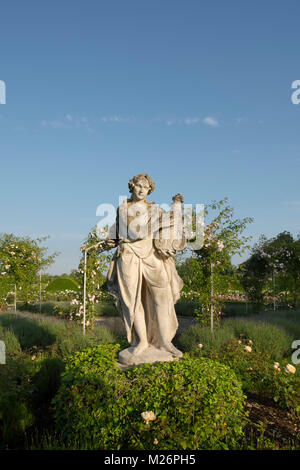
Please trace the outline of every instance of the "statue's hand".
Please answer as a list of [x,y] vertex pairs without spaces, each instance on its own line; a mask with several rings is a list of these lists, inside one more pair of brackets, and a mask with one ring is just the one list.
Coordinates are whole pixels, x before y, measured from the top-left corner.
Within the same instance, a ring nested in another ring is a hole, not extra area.
[[115,247],[116,245],[116,241],[112,239],[107,239],[109,240],[105,240],[105,244],[104,245],[105,249],[110,249]]
[[175,250],[165,249],[157,249],[157,252],[161,258],[166,259],[170,257],[174,257],[176,253],[176,251]]
[[184,202],[184,198],[182,194],[179,193],[172,197],[173,202],[179,202],[183,203]]

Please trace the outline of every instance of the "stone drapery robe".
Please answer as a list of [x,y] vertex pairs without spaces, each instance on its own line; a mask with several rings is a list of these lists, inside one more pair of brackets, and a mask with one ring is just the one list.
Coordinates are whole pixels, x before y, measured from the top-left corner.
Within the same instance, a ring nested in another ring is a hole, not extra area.
[[138,338],[135,329],[135,319],[137,314],[144,314],[146,325],[148,343],[153,346],[159,348],[163,341],[160,332],[163,328],[164,341],[171,342],[177,330],[178,326],[174,305],[179,298],[183,283],[176,270],[173,256],[178,249],[185,249],[185,240],[182,231],[179,239],[174,239],[174,213],[181,209],[181,204],[173,205],[168,217],[164,220],[165,213],[154,203],[146,201],[141,204],[126,200],[118,209],[116,224],[116,241],[117,249],[110,266],[107,278],[109,292],[115,297],[117,306],[124,320],[128,342],[132,345],[137,344]]

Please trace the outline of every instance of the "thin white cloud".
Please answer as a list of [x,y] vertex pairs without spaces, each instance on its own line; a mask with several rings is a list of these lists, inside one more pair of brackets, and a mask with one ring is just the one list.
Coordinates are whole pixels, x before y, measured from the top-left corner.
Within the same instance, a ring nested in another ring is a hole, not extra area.
[[[202,119],[199,117],[192,117],[178,118],[174,118],[163,120],[163,121],[167,126],[180,125],[192,126],[201,123],[201,122],[206,125],[213,127],[217,127],[219,124],[217,120],[214,117],[208,116]],[[160,118],[158,121],[162,121]]]
[[[235,119],[234,124],[237,126],[241,124],[243,124],[249,122],[249,119],[245,117],[239,117]],[[265,121],[261,119],[257,120],[254,122],[259,125],[264,125],[265,123]]]
[[[136,123],[137,119],[134,117],[126,117],[119,115],[104,115],[98,118],[98,120],[93,119],[93,125],[91,125],[91,121],[85,116],[77,117],[69,113],[64,116],[64,117],[52,120],[42,120],[39,125],[44,128],[57,129],[85,129],[90,132],[96,132],[93,128],[97,124],[108,124]],[[220,124],[218,122],[214,117],[209,116],[202,118],[195,116],[189,116],[181,118],[175,118],[165,119],[161,118],[149,120],[151,121],[161,122],[168,126],[178,125],[183,126],[194,126],[201,123],[209,126],[216,127]]]
[[200,122],[202,120],[198,117],[187,117],[183,118],[177,118],[164,120],[164,122],[167,126],[178,125],[188,125],[186,126],[194,125]]
[[184,123],[187,125],[191,125],[196,124],[200,121],[200,118],[196,117],[196,118],[189,117],[184,119]]
[[171,126],[175,124],[176,124],[176,120],[166,120],[165,123],[167,126]]
[[283,204],[288,206],[295,207],[299,207],[300,209],[300,201],[295,201],[295,200],[293,201],[284,201]]
[[107,123],[131,123],[135,121],[135,118],[131,117],[124,117],[120,115],[112,115],[108,116],[103,116],[101,117],[101,121],[106,124]]
[[67,129],[73,127],[66,122],[63,120],[57,119],[52,121],[46,122],[44,120],[43,124],[43,127],[49,127],[55,129]]
[[45,120],[41,121],[40,125],[44,128],[61,129],[84,129],[90,132],[95,132],[91,125],[89,121],[85,116],[81,117],[75,117],[70,114],[66,114],[63,118],[59,118],[54,120]]
[[207,125],[213,127],[217,127],[219,124],[217,120],[214,117],[208,116],[204,118],[202,122]]
[[235,125],[239,125],[245,121],[245,118],[243,117],[238,117],[235,121]]

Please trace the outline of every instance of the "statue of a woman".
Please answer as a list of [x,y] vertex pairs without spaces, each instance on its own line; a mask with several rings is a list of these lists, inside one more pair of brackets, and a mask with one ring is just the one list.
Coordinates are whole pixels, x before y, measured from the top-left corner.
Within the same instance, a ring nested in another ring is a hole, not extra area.
[[179,194],[173,197],[173,204],[169,212],[165,212],[154,203],[147,201],[146,196],[154,190],[155,185],[149,175],[143,173],[133,177],[129,182],[129,190],[132,194],[131,198],[119,206],[117,213],[115,240],[107,240],[108,246],[117,248],[108,272],[108,290],[116,299],[118,308],[122,315],[126,329],[128,342],[132,345],[119,353],[119,361],[124,364],[134,364],[159,360],[170,360],[175,357],[181,357],[182,353],[171,343],[178,327],[174,306],[179,298],[183,283],[176,270],[174,259],[176,251],[184,249],[186,245],[183,233],[182,214],[182,207],[183,197]]

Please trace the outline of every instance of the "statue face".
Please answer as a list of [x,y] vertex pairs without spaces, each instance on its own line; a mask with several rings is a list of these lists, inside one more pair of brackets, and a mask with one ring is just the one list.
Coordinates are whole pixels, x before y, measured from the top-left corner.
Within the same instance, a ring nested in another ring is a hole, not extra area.
[[145,199],[150,189],[150,187],[148,181],[145,179],[139,179],[135,185],[134,186],[132,194],[135,201],[141,201]]

